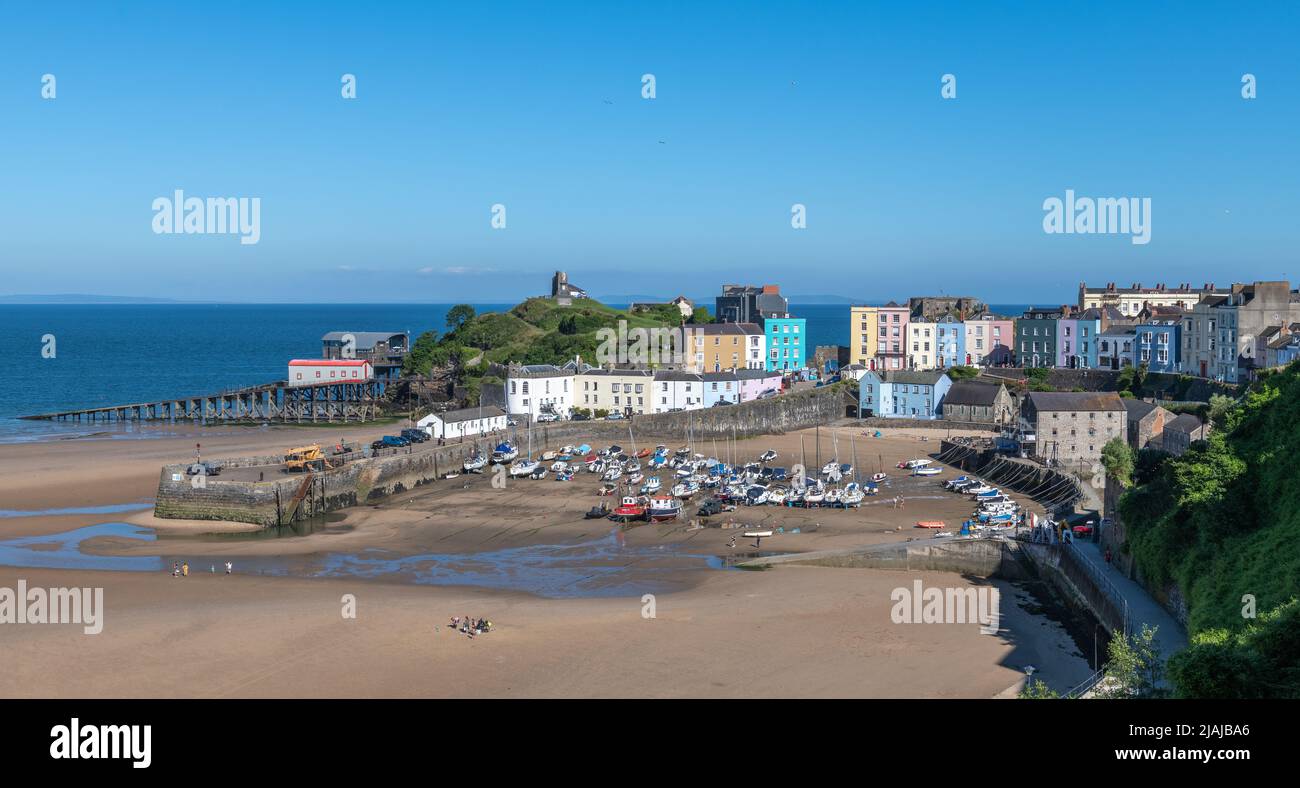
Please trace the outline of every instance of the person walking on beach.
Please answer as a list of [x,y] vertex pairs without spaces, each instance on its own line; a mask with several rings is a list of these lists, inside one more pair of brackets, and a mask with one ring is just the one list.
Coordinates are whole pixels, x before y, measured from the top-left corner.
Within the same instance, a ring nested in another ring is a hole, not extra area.
[[187,577],[189,573],[189,567],[188,562],[182,563],[182,576]]
[[174,561],[173,566],[172,577],[179,577],[180,572],[179,563]]
[[229,560],[225,564],[225,574],[230,575],[232,572],[232,564]]

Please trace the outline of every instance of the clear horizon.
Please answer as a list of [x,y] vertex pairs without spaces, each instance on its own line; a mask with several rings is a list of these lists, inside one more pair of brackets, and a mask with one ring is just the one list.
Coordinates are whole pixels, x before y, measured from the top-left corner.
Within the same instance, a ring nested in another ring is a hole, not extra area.
[[[1221,11],[1198,5],[1158,8],[1105,2],[1074,9],[1020,2],[997,8],[935,2],[903,8],[834,3],[808,10],[776,5],[661,4],[594,13],[573,2],[538,7],[508,2],[481,9],[404,2],[363,9],[332,2],[298,10],[234,2],[220,25],[204,9],[156,5],[11,8],[0,59],[7,142],[0,150],[7,188],[0,195],[7,291],[18,293],[116,293],[229,303],[346,303],[358,300],[513,302],[541,292],[557,268],[591,293],[708,293],[724,282],[777,283],[790,293],[1000,293],[998,300],[1029,303],[1042,293],[1072,294],[1078,283],[1288,279],[1300,241],[1292,136],[1300,118],[1300,77],[1292,63],[1300,10],[1283,2]],[[155,233],[155,202],[179,191],[191,197],[259,200],[257,244],[229,234]],[[1044,202],[1071,196],[1150,200],[1149,244],[1128,236],[1044,231]],[[806,207],[806,229],[791,227],[795,204]],[[1244,74],[1257,79],[1257,97],[1242,98]],[[356,98],[343,98],[343,74],[355,76]],[[956,98],[941,96],[945,74],[955,76]],[[655,98],[642,98],[644,74],[654,74]],[[506,206],[504,230],[491,226],[497,204]],[[56,78],[54,98],[41,97],[46,74]]]

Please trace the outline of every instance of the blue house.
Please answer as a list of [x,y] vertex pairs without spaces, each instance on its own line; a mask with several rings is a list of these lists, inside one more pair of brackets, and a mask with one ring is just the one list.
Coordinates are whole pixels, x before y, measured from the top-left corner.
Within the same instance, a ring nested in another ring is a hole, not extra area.
[[936,322],[936,339],[937,361],[939,368],[945,368],[963,365],[966,357],[965,340],[965,323],[956,315],[950,312],[940,317]]
[[1077,333],[1075,344],[1076,362],[1074,366],[1089,369],[1094,369],[1098,367],[1099,359],[1099,343],[1102,330],[1102,310],[1098,308],[1091,308],[1078,313],[1075,318],[1075,329]]
[[712,407],[721,400],[731,404],[739,403],[740,399],[740,384],[735,372],[707,372],[702,374],[703,384],[703,392],[702,401],[703,407]]
[[1178,307],[1148,306],[1141,311],[1136,327],[1134,357],[1135,365],[1146,365],[1151,372],[1176,372],[1180,370],[1181,354],[1181,331],[1186,312]]
[[935,419],[940,417],[944,398],[952,385],[951,379],[941,370],[914,371],[910,370],[892,370],[888,371],[868,370],[859,381],[859,405],[861,415],[894,418]]
[[807,348],[806,319],[792,317],[788,315],[777,317],[765,317],[763,322],[767,348],[766,370],[771,371],[777,370],[784,371],[796,370],[804,368],[807,354],[812,353]]

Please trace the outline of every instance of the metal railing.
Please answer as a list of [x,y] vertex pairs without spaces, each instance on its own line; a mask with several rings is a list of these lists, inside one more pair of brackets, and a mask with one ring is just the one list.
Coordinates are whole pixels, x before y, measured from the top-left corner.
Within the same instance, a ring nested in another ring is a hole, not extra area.
[[1077,559],[1078,564],[1093,581],[1101,592],[1109,599],[1119,612],[1121,616],[1121,631],[1126,636],[1130,634],[1130,619],[1127,599],[1101,569],[1076,546],[1072,540],[1062,542],[1065,548],[1073,558]]

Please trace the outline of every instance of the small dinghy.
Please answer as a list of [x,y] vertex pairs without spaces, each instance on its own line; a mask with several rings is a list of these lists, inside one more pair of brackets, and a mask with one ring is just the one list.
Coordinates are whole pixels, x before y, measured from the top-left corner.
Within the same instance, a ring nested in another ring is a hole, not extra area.
[[925,529],[941,529],[945,527],[944,521],[918,521],[914,527]]

